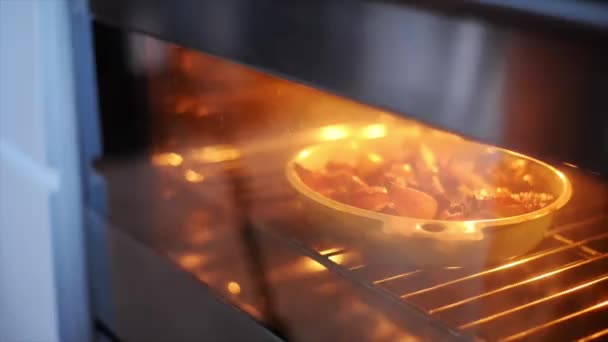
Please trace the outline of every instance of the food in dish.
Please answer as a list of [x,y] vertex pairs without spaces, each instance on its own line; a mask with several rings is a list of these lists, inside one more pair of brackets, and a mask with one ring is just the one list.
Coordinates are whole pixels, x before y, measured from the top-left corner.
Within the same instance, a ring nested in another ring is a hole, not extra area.
[[520,215],[538,210],[552,203],[555,199],[544,187],[541,180],[536,180],[529,169],[529,161],[522,158],[504,158],[503,154],[490,151],[472,156],[451,155],[441,159],[436,157],[431,148],[424,144],[418,144],[413,147],[406,147],[397,155],[384,155],[379,151],[362,151],[354,164],[329,160],[322,169],[308,169],[295,162],[294,167],[299,177],[309,188],[330,199],[359,208],[386,214],[423,219],[454,220],[473,220],[494,219]]

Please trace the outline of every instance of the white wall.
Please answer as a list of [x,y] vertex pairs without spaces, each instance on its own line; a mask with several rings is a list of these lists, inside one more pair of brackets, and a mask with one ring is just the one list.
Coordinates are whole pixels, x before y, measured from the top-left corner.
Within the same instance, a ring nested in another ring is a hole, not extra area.
[[67,0],[0,0],[0,342],[24,342],[85,341],[90,339],[83,252],[77,137],[70,35],[70,24]]

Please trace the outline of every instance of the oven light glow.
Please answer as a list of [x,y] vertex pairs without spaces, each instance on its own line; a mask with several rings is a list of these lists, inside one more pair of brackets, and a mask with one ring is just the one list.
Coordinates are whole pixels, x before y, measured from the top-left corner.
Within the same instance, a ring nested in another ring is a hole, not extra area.
[[182,156],[176,153],[171,152],[169,153],[161,153],[152,155],[152,156],[150,160],[152,164],[159,166],[174,166],[174,167],[178,166],[182,164],[183,160]]
[[239,159],[242,153],[236,148],[232,146],[224,145],[218,145],[216,146],[211,146],[200,148],[193,150],[191,154],[193,158],[199,161],[204,162],[212,163],[217,162],[222,162]]
[[526,160],[522,159],[516,159],[512,164],[514,168],[521,168],[525,167],[527,163]]
[[205,179],[204,175],[197,172],[193,170],[189,169],[185,172],[185,178],[188,182],[197,183],[201,182]]
[[443,267],[443,269],[450,270],[458,270],[463,268],[459,266],[445,266],[447,267]]
[[327,268],[323,265],[316,261],[312,259],[306,258],[307,259],[303,260],[303,265],[306,270],[310,272],[318,272],[327,270]]
[[478,191],[478,195],[483,199],[487,197],[488,197],[489,193],[487,189],[486,188],[482,188]]
[[345,260],[345,255],[343,254],[337,254],[329,257],[329,259],[333,262],[337,264],[342,264]]
[[374,124],[366,126],[362,129],[362,134],[364,138],[371,139],[379,138],[383,137],[387,135],[387,129],[385,125],[381,124]]
[[471,234],[476,232],[476,228],[474,223],[472,222],[465,222],[465,228],[464,232],[468,234]]
[[431,167],[431,171],[434,173],[438,172],[436,165],[437,164],[436,160],[435,155],[431,149],[426,145],[425,144],[421,144],[420,146],[420,150],[421,156],[425,164]]
[[195,254],[186,254],[179,257],[178,262],[181,266],[187,269],[191,269],[196,268],[202,265],[204,261],[203,256]]
[[[413,138],[418,137],[422,134],[422,129],[420,125],[412,123],[409,123],[409,124],[399,127],[399,133],[404,136],[407,137]],[[429,134],[435,136],[440,133],[437,131],[431,130]],[[443,137],[445,133],[441,132],[441,137]]]
[[307,150],[303,150],[299,152],[298,156],[300,159],[304,159],[308,157],[309,157],[310,153],[311,152]]
[[236,282],[232,281],[227,284],[227,290],[232,294],[237,295],[241,293],[241,288],[239,284]]
[[341,125],[333,125],[329,126],[321,127],[321,131],[320,135],[322,140],[339,140],[347,137],[351,134],[347,126]]
[[368,159],[372,162],[378,164],[383,162],[384,161],[382,156],[376,153],[372,153],[374,152],[368,154]]
[[332,248],[325,249],[321,251],[319,251],[319,254],[324,255],[335,253],[345,248],[341,247],[334,247]]

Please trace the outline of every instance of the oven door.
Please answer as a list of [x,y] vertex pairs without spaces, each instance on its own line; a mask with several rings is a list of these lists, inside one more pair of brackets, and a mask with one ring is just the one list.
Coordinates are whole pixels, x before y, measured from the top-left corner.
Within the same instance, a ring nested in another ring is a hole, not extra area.
[[[584,27],[567,32],[529,34],[491,26],[481,19],[461,19],[419,9],[381,3],[341,7],[337,4],[253,7],[237,1],[216,5],[178,1],[162,13],[130,0],[132,8],[112,7],[112,2],[93,2],[100,131],[83,131],[84,140],[100,132],[100,152],[83,161],[87,183],[87,217],[93,305],[98,328],[112,338],[129,341],[266,340],[344,340],[367,341],[436,340],[600,339],[607,333],[606,273],[608,188],[598,166],[606,154],[597,134],[606,127],[598,124],[597,74],[603,70],[594,53],[606,53],[592,44],[602,34]],[[321,14],[312,21],[298,21],[302,13]],[[574,32],[586,38],[577,43],[563,38]],[[361,25],[333,25],[359,18]],[[199,8],[196,26],[188,13]],[[258,39],[271,31],[274,43]],[[588,105],[587,117],[573,115]],[[592,129],[595,134],[583,135],[582,129]],[[167,20],[181,16],[184,22]]]

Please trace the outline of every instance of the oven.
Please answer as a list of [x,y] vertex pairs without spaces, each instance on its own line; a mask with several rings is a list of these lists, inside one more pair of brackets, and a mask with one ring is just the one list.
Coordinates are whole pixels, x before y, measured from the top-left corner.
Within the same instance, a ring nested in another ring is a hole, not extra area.
[[606,6],[589,1],[549,5],[502,5],[497,2],[431,3],[396,1],[139,1],[92,0],[91,7],[98,109],[81,119],[91,299],[96,330],[111,341],[289,340],[300,341],[572,340],[599,341],[608,337],[608,190],[605,176],[608,169],[608,107],[605,97],[608,23]]

